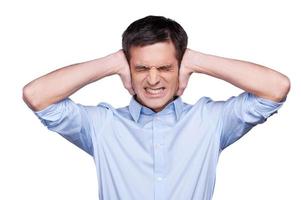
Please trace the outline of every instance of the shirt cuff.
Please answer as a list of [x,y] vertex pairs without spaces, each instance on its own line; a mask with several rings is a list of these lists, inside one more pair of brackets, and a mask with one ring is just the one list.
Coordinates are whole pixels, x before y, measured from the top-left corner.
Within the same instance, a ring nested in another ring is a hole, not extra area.
[[255,98],[256,104],[256,110],[261,113],[262,113],[265,118],[267,118],[276,113],[277,113],[278,109],[282,106],[286,99],[286,98],[279,102],[274,101],[260,97],[257,96],[253,94],[250,94]]
[[55,103],[54,103],[39,111],[35,111],[34,113],[41,121],[44,125],[45,125],[49,124],[46,122],[52,122],[56,121],[60,119],[62,114],[62,113],[59,111],[63,109],[63,105],[67,103],[69,101],[71,101],[71,99],[67,98]]

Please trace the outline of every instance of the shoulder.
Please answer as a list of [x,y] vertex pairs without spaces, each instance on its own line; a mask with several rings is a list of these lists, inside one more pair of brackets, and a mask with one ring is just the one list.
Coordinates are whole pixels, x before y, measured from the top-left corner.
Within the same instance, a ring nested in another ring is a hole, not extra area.
[[203,112],[209,112],[207,113],[214,112],[221,110],[225,102],[226,101],[220,100],[213,100],[212,98],[205,96],[203,97],[201,97],[194,105],[195,109],[197,109]]
[[189,118],[194,117],[198,117],[202,119],[213,119],[218,118],[222,110],[223,105],[222,101],[216,101],[206,96],[202,96],[204,97],[199,98],[196,103],[192,104],[188,104],[183,102],[183,117],[185,116]]
[[115,116],[120,117],[130,118],[129,106],[127,106],[116,108],[111,105],[111,104],[104,102],[100,102],[97,106],[97,111],[100,112],[107,117],[111,117]]

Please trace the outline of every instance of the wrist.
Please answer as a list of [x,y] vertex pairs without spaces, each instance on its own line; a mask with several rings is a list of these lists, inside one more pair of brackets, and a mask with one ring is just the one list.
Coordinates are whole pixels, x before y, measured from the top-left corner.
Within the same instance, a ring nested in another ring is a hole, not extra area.
[[194,50],[188,49],[187,48],[186,56],[187,56],[186,68],[192,73],[204,73],[203,61],[205,60],[205,54],[202,53]]
[[109,59],[111,64],[110,63],[111,68],[112,66],[113,74],[121,75],[123,73],[124,69],[125,62],[127,62],[125,56],[123,52],[123,50],[120,50],[114,53],[109,55]]
[[108,76],[112,75],[117,74],[119,69],[118,68],[119,66],[117,62],[118,60],[117,55],[116,57],[115,53],[111,53],[113,54],[110,54],[104,57],[100,58],[100,59],[103,63],[104,64],[98,66],[101,66],[104,70],[105,68],[106,74],[106,76]]

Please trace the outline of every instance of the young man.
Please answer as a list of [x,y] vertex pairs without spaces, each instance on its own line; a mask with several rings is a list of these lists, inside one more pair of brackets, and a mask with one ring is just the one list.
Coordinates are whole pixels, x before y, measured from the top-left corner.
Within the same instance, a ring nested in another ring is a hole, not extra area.
[[[212,198],[214,187],[216,166],[220,152],[241,137],[256,125],[262,123],[279,109],[287,96],[290,86],[289,79],[282,74],[273,70],[253,63],[207,55],[187,48],[187,35],[181,26],[173,20],[158,16],[148,16],[132,23],[123,34],[123,49],[104,57],[90,61],[65,67],[34,80],[25,86],[23,90],[24,100],[40,119],[43,124],[49,129],[58,133],[94,157],[98,175],[99,191],[99,199],[122,199],[133,200],[137,199],[178,200],[198,199],[207,200]],[[128,107],[115,109],[109,104],[103,103],[96,106],[86,106],[74,103],[69,96],[86,85],[113,74],[119,74],[125,87],[133,96]],[[226,81],[244,90],[242,94],[224,101],[213,101],[209,98],[203,97],[194,105],[185,104],[180,98],[188,82],[189,76],[193,73],[203,73]]]

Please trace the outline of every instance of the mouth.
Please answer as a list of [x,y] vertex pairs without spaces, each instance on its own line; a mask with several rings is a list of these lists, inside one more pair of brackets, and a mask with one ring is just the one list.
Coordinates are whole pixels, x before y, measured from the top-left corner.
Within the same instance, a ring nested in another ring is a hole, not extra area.
[[155,88],[145,87],[147,88],[144,88],[147,95],[147,96],[152,97],[156,97],[156,98],[164,96],[166,89],[165,87],[161,87]]

